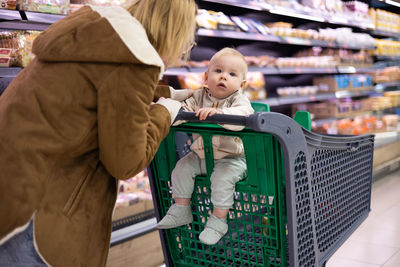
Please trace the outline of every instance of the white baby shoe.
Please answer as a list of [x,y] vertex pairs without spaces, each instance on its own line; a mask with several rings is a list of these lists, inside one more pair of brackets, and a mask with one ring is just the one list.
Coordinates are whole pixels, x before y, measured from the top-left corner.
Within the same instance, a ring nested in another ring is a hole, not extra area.
[[220,219],[213,215],[211,215],[208,219],[207,223],[204,230],[200,233],[199,238],[200,241],[205,244],[209,245],[213,245],[215,244],[227,233],[228,229],[228,224],[226,223],[226,219]]
[[168,229],[173,228],[191,223],[193,219],[192,211],[190,206],[182,206],[174,204],[169,208],[169,209],[163,219],[157,224],[157,228],[160,229]]

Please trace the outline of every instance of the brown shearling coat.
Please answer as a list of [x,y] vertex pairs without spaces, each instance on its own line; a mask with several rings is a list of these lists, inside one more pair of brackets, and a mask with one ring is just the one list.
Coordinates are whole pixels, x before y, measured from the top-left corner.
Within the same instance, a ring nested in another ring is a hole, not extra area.
[[142,26],[121,7],[96,8],[87,6],[51,26],[34,41],[33,50],[36,57],[12,82],[0,98],[0,245],[25,228],[32,217],[34,221],[34,234],[38,252],[50,266],[104,266],[107,258],[111,229],[111,218],[117,194],[117,179],[128,179],[146,167],[152,159],[161,141],[168,134],[170,123],[170,114],[164,106],[150,103],[160,96],[170,97],[169,87],[162,87],[156,93],[156,87],[164,67],[161,59],[149,42]]

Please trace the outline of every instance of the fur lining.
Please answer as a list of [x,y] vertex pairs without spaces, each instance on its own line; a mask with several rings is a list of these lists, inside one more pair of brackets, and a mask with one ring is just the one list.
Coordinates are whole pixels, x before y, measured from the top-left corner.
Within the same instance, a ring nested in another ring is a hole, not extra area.
[[0,246],[7,242],[10,239],[16,235],[26,230],[28,227],[31,221],[32,221],[33,225],[33,234],[32,232],[33,238],[33,244],[36,251],[36,252],[41,259],[47,266],[51,266],[44,258],[39,251],[38,246],[36,242],[35,233],[35,223],[34,219],[35,215],[36,211],[28,221],[27,223],[21,226],[16,228],[11,232],[4,237],[4,238],[0,240]]
[[47,266],[51,266],[44,258],[40,252],[38,246],[36,242],[35,231],[35,222],[34,218],[32,218],[33,222],[33,244],[36,251],[36,252],[41,259]]
[[34,217],[32,215],[32,218],[25,224],[21,226],[17,227],[12,231],[6,235],[3,239],[0,240],[0,246],[2,245],[14,236],[26,230],[29,225],[30,220]]
[[125,9],[119,6],[109,7],[102,7],[89,5],[91,9],[98,13],[103,17],[107,19],[115,31],[117,32],[121,39],[135,57],[145,64],[159,66],[161,70],[159,79],[162,78],[164,70],[164,63],[155,49],[149,41],[145,30],[139,21],[135,18]]

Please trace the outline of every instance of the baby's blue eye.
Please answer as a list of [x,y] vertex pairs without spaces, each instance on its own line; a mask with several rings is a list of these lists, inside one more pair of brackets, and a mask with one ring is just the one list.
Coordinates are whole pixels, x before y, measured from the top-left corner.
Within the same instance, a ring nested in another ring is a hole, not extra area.
[[232,76],[236,76],[236,73],[232,72],[229,74]]
[[221,69],[217,69],[215,70],[217,73],[221,73],[223,71]]

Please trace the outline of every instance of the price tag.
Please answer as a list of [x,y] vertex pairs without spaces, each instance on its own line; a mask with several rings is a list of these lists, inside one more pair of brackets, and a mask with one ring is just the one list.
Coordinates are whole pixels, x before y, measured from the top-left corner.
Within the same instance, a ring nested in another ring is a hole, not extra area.
[[348,24],[348,20],[346,18],[337,16],[332,16],[331,18],[332,22],[347,24]]
[[296,38],[290,37],[285,37],[284,40],[286,40],[287,43],[292,44],[303,45],[307,45],[307,46],[311,45],[311,42],[308,40]]
[[338,72],[341,73],[355,73],[357,72],[355,67],[353,66],[338,66]]

